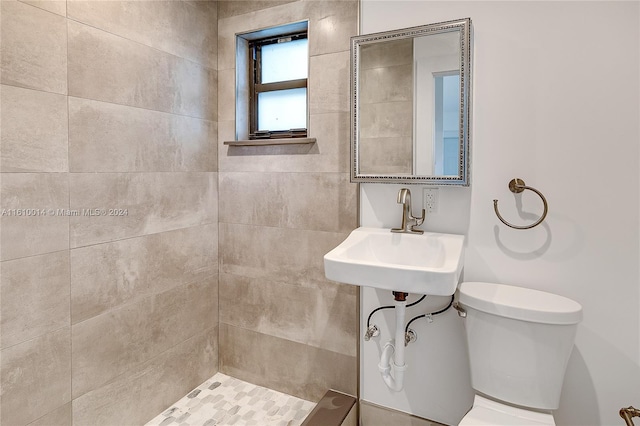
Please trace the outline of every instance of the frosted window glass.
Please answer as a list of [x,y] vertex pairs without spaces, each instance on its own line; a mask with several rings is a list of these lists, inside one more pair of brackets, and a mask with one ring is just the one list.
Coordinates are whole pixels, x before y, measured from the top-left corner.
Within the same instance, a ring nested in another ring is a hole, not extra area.
[[308,39],[300,39],[287,42],[264,45],[261,50],[262,52],[262,70],[261,83],[268,83],[307,78],[308,72]]
[[307,128],[306,117],[307,117],[306,88],[298,88],[285,90],[259,93],[258,98],[258,130],[267,130],[271,131],[284,130],[288,130],[296,128]]

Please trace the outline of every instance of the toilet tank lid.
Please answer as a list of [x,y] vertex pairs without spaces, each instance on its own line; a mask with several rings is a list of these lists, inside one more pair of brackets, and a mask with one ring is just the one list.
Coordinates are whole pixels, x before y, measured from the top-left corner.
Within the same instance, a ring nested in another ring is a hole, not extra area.
[[547,292],[509,285],[480,282],[463,282],[459,288],[459,303],[474,309],[499,316],[531,322],[562,325],[579,323],[582,319],[582,308],[580,304],[568,298]]

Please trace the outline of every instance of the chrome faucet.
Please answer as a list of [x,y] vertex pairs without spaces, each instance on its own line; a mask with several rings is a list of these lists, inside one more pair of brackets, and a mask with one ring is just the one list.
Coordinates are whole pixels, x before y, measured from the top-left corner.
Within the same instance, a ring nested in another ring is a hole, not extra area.
[[401,188],[398,194],[397,203],[403,205],[403,211],[401,227],[399,228],[392,228],[390,232],[399,233],[412,233],[423,234],[425,231],[415,228],[423,224],[425,217],[425,209],[422,209],[421,217],[415,217],[412,215],[411,198],[411,194],[410,190],[406,188]]

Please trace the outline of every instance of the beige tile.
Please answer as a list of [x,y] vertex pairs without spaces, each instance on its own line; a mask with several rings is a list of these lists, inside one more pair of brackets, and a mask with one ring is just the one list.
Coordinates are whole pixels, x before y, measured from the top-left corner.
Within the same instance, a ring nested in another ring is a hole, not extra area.
[[204,279],[217,273],[217,225],[213,224],[188,228],[71,250],[71,301],[72,323],[77,323],[134,300],[162,292],[178,286]]
[[365,45],[360,48],[360,68],[364,70],[366,69],[385,68],[392,66],[403,65],[411,65],[413,62],[413,40],[410,38],[395,40]]
[[412,174],[413,164],[413,145],[411,136],[393,138],[361,138],[359,142],[360,146],[359,153],[359,169],[360,173],[379,174],[404,174],[408,175]]
[[69,257],[68,250],[49,254],[2,262],[0,268],[2,273],[0,278],[1,302],[0,316],[1,320],[0,339],[0,347],[5,348],[70,325],[69,290]]
[[81,1],[70,0],[68,4],[68,16],[72,19],[177,56],[192,60],[215,70],[217,45],[216,39],[217,25],[217,11],[215,2],[203,1]]
[[346,285],[331,285],[321,288],[302,287],[259,278],[248,278],[232,275],[220,274],[220,322],[229,325],[288,340],[354,357],[356,357],[358,337],[357,287]]
[[350,184],[348,175],[337,173],[286,173],[224,172],[219,174],[220,186],[220,222],[240,223],[302,229],[341,232],[349,232],[357,227],[357,200],[356,185]]
[[348,51],[311,57],[309,63],[309,83],[308,94],[309,110],[311,114],[338,112],[348,112],[350,109],[350,56]]
[[346,112],[332,113],[310,114],[309,136],[317,139],[316,145],[318,149],[318,158],[306,165],[306,170],[326,172],[335,171],[349,173],[350,169],[350,133],[351,129],[350,118],[350,113]]
[[339,233],[233,224],[219,223],[219,256],[221,272],[253,278],[259,278],[283,282],[294,285],[317,287],[325,286],[329,283],[324,276],[323,256],[346,238],[347,233]]
[[253,1],[218,1],[218,13],[220,18],[227,18],[233,16],[242,15],[251,12],[259,11],[273,7],[294,2],[300,0],[257,0]]
[[350,126],[349,113],[339,113],[317,114],[310,115],[309,136],[318,139],[314,145],[297,145],[282,147],[231,147],[224,145],[224,141],[235,140],[235,126],[233,121],[221,121],[218,125],[219,171],[308,172],[349,172],[349,130]]
[[[235,68],[236,58],[236,34],[252,32],[262,29],[279,26],[299,21],[307,20],[309,17],[307,10],[309,4],[305,1],[298,1],[278,4],[268,1],[263,4],[274,3],[273,7],[258,8],[259,10],[246,11],[236,15],[222,18],[218,21],[218,69],[223,70]],[[256,5],[250,4],[255,2],[246,2],[247,9],[251,9]],[[242,9],[245,5],[237,5]],[[219,11],[219,14],[224,12]]]
[[233,151],[229,152],[229,147],[223,144],[225,141],[229,141],[236,140],[236,124],[235,120],[218,120],[218,153],[219,171],[223,170],[223,166],[225,162],[230,160],[227,158],[233,156]]
[[[390,66],[383,69],[378,68],[362,70],[359,76],[360,80],[359,82],[358,103],[363,104],[381,102],[397,102],[404,101],[413,102],[413,63],[406,65],[402,65]],[[393,108],[392,104],[389,108]]]
[[71,361],[69,327],[59,330],[2,350],[0,360],[0,377],[2,384],[2,399],[1,424],[6,425],[20,425],[27,424],[68,403],[71,399]]
[[42,9],[62,16],[66,17],[67,5],[66,0],[19,0],[22,2]]
[[28,426],[70,426],[72,423],[72,417],[71,402],[47,414],[35,421],[29,424]]
[[63,95],[3,85],[0,89],[0,117],[2,127],[0,152],[2,157],[0,166],[3,172],[63,172],[68,171],[68,127],[67,98]]
[[73,372],[72,378],[74,398],[101,387],[122,374],[135,374],[143,363],[149,361],[168,349],[201,332],[217,325],[217,275],[197,282],[177,287],[167,291],[129,304],[72,326],[72,340]]
[[[71,247],[78,247],[121,239],[217,222],[217,173],[101,173],[97,174],[79,173],[70,175],[70,199],[71,209],[82,213],[70,218]],[[91,216],[82,215],[83,209],[104,209],[107,215]],[[117,209],[122,215],[109,216],[109,209]]]
[[358,0],[349,0],[345,1],[309,1],[307,11],[309,18],[309,52],[310,56],[350,50],[350,38],[358,33]]
[[69,21],[69,94],[73,96],[173,113],[212,120],[216,115],[216,72],[193,62],[73,21]]
[[360,138],[366,138],[412,137],[413,129],[413,103],[408,101],[406,102],[378,103],[360,105]]
[[140,425],[144,424],[217,372],[218,358],[217,327],[212,327],[164,352],[158,356],[141,365],[132,372],[120,376],[103,386],[73,400],[73,426],[108,426],[121,425],[124,418],[129,425]]
[[63,94],[67,94],[67,42],[66,21],[64,17],[56,15],[42,9],[18,1],[1,1],[0,37],[2,41],[1,60],[1,83]]
[[220,371],[233,377],[311,401],[318,401],[329,388],[348,394],[356,394],[357,386],[357,358],[267,335],[244,329],[220,324]]
[[69,153],[70,171],[75,172],[141,172],[164,171],[217,171],[217,130],[215,122],[199,119],[102,102],[69,97]]
[[55,173],[3,173],[0,192],[2,204],[1,208],[6,210],[1,219],[2,229],[0,240],[2,247],[2,260],[6,260],[69,249],[69,217],[64,215],[68,209],[69,201],[68,179],[65,174]]
[[[236,107],[236,73],[235,69],[227,69],[218,72],[218,121],[229,120],[235,120],[236,116],[235,105]],[[249,95],[245,90],[245,96]]]
[[235,19],[228,19],[226,20],[218,21],[219,30],[218,35],[218,71],[235,69],[236,65],[236,32],[242,33],[243,31],[239,30],[237,31],[233,29],[233,23],[235,23]]
[[362,400],[360,403],[360,424],[363,426],[386,426],[390,425],[399,426],[437,426],[442,424],[434,422],[402,412],[375,405]]

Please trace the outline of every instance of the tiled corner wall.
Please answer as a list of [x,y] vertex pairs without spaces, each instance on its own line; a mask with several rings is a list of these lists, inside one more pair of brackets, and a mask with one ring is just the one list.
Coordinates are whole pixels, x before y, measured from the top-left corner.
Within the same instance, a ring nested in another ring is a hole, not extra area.
[[[219,2],[219,77],[218,132],[220,193],[219,228],[220,248],[220,371],[231,376],[315,402],[330,388],[354,395],[357,389],[357,340],[358,320],[357,288],[328,281],[324,278],[323,255],[345,238],[357,224],[357,204],[356,185],[349,183],[349,39],[357,33],[358,2],[354,0],[338,1],[268,1]],[[309,21],[309,136],[318,139],[312,146],[262,147],[228,147],[222,142],[235,139],[235,34],[301,21]]]
[[[102,425],[143,424],[218,370],[218,294],[217,53],[217,6],[213,1],[1,1],[1,140],[0,147],[1,209],[8,209],[0,219],[0,376],[1,382],[0,423],[4,425]],[[123,209],[123,216],[83,215],[82,209]],[[35,216],[13,216],[10,209],[30,209]]]
[[360,87],[366,87],[368,90],[361,90],[359,101],[360,136],[361,146],[368,148],[359,150],[360,172],[364,174],[411,174],[413,170],[413,89],[413,40],[409,38],[383,43],[377,43],[360,46]]

